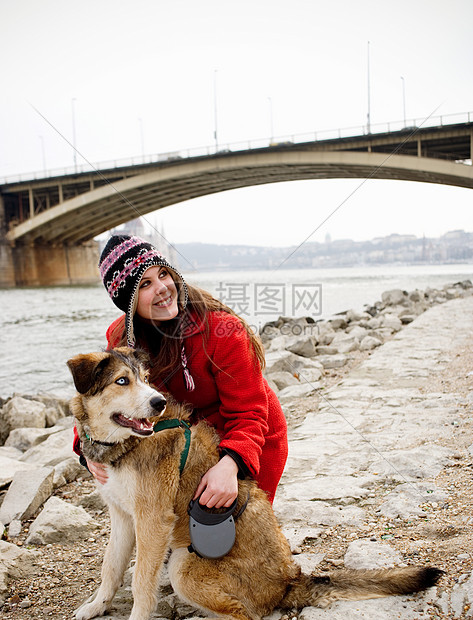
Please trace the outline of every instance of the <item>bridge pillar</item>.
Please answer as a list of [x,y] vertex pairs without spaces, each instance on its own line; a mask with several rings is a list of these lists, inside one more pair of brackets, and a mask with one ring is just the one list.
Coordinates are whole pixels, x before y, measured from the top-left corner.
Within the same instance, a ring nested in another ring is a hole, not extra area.
[[99,282],[98,264],[99,256],[98,244],[92,241],[87,243],[75,246],[71,246],[64,244],[54,246],[43,244],[17,244],[12,250],[15,275],[15,286],[46,286],[92,284]]
[[0,194],[0,288],[9,288],[15,286],[15,274],[11,244],[6,238],[6,234],[5,211],[3,198]]

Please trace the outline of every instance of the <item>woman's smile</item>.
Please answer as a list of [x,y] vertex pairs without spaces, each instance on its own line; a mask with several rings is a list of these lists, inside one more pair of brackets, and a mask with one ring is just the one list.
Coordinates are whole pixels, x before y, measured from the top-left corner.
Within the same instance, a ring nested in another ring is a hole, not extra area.
[[174,319],[178,313],[178,294],[176,285],[168,268],[160,266],[153,266],[146,270],[142,278],[139,286],[138,301],[136,311],[139,316],[145,320],[159,322]]
[[163,300],[157,302],[156,301],[154,305],[158,307],[165,307],[172,304],[173,302],[173,300],[172,295],[170,295]]

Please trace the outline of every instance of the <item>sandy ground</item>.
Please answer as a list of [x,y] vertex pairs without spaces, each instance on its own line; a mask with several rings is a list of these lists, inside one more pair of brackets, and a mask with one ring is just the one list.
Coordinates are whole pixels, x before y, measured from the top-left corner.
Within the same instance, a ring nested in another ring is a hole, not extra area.
[[[458,452],[453,463],[442,471],[436,480],[437,485],[449,491],[449,500],[431,516],[410,521],[393,521],[374,513],[380,502],[380,497],[370,497],[361,504],[370,516],[364,536],[368,535],[378,541],[388,541],[410,563],[438,566],[446,572],[441,582],[441,586],[450,587],[472,573],[473,539],[471,532],[473,521],[473,498],[471,493],[473,470],[473,455],[468,449],[473,443],[472,424],[465,405],[459,412],[457,423],[445,428],[445,443],[451,447],[453,442]],[[100,567],[109,532],[109,521],[106,512],[94,512],[94,518],[101,523],[101,529],[89,540],[71,545],[49,544],[39,549],[39,571],[35,577],[11,582],[8,600],[1,610],[1,617],[32,620],[48,618],[70,619],[74,611],[95,589],[100,578]],[[427,391],[453,393],[470,399],[469,410],[473,399],[473,337],[460,348],[449,353],[450,362],[441,377],[432,378]],[[319,565],[320,571],[332,571],[343,564],[343,557],[350,542],[359,537],[359,531],[344,525],[325,529],[322,535],[307,544],[305,550],[324,554],[324,561]],[[94,489],[94,481],[85,477],[60,489],[55,493],[60,498],[74,502]],[[329,371],[324,378],[324,390],[336,384],[370,354],[354,353],[345,368]],[[303,419],[308,410],[314,410],[318,397],[297,400],[286,408],[290,427]],[[20,543],[26,538],[31,521],[25,524]],[[448,618],[439,611],[431,618]]]

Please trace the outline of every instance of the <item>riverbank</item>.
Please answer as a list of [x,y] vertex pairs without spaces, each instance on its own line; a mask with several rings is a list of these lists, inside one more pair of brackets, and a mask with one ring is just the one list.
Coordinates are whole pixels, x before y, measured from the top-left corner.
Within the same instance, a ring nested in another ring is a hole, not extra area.
[[[470,418],[473,405],[473,288],[467,282],[435,291],[390,291],[366,313],[343,312],[315,330],[315,322],[287,319],[266,327],[268,374],[282,400],[290,426],[290,457],[276,498],[275,510],[299,562],[309,570],[323,571],[346,565],[357,567],[397,564],[427,564],[439,566],[447,573],[438,586],[422,596],[381,598],[376,601],[337,603],[328,610],[309,608],[290,616],[304,620],[348,618],[470,618],[473,598],[471,467],[473,438]],[[84,471],[69,461],[67,466],[53,465],[52,492],[55,504],[21,519],[13,519],[5,536],[9,550],[27,550],[20,563],[25,568],[31,559],[31,573],[4,586],[2,614],[7,618],[70,618],[72,610],[95,589],[108,533],[108,518]],[[19,462],[49,467],[62,451],[70,450],[67,410],[50,418],[49,436],[25,451],[11,445],[5,449],[20,451]],[[159,611],[153,618],[195,616],[195,611],[179,602],[165,583]],[[118,596],[112,618],[123,620],[130,608],[129,578]],[[82,510],[72,527],[60,529],[58,507],[70,516],[77,504]],[[366,338],[381,339],[380,344],[361,346]],[[44,511],[54,516],[46,529]],[[51,403],[43,403],[42,414],[51,408]],[[43,514],[42,530],[36,519]],[[68,451],[62,461],[72,458]],[[277,368],[277,359],[286,365]],[[35,548],[42,556],[32,555]]]

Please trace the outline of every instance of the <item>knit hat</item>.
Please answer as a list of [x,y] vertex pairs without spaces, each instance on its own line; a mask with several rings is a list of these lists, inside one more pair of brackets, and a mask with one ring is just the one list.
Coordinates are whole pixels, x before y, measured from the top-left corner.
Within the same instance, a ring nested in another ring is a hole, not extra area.
[[[178,294],[178,306],[181,317],[188,301],[188,291],[183,277],[152,244],[136,236],[123,235],[115,235],[110,238],[102,252],[99,263],[100,274],[105,287],[115,305],[125,313],[125,324],[127,345],[131,347],[135,346],[133,323],[133,318],[139,291],[139,286],[144,273],[150,266],[163,266],[173,272]],[[187,368],[187,360],[184,346],[182,343],[181,360],[188,390],[194,389],[194,384],[191,376]]]

